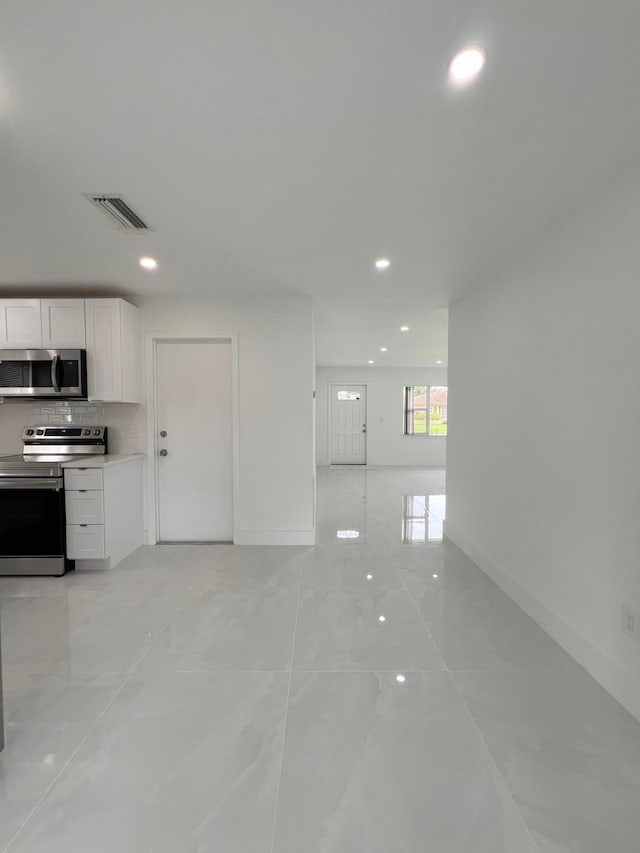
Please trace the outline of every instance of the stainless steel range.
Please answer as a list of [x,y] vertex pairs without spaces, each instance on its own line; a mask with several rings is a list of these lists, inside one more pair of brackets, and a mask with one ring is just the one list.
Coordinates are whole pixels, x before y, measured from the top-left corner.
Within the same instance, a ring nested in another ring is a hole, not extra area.
[[60,576],[75,564],[65,556],[65,511],[63,463],[88,455],[99,455],[107,452],[107,427],[79,427],[71,426],[42,426],[26,427],[23,432],[23,454],[0,456],[0,575],[47,575]]

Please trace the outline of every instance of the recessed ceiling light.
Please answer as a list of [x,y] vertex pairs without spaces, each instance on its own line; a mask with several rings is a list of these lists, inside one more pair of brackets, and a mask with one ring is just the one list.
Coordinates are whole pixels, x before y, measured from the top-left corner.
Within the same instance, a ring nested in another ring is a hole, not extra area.
[[370,360],[369,359],[368,364],[374,364],[374,360]]
[[386,258],[381,258],[375,261],[375,267],[379,270],[384,270],[390,267],[390,260]]
[[436,364],[440,365],[444,362],[442,360],[438,360],[437,359]]
[[383,622],[387,621],[386,620],[386,618],[384,615],[380,615],[378,618],[378,621]]
[[371,580],[373,579],[373,575],[371,574],[367,574],[366,577],[367,580]]
[[433,573],[435,574],[432,574],[432,576],[434,579],[438,579],[439,575],[437,573]]
[[406,326],[401,326],[400,329],[402,332],[406,332],[409,331],[409,327],[405,325]]
[[476,45],[465,47],[454,56],[449,65],[449,79],[455,84],[464,84],[469,82],[475,78],[480,72],[486,63],[486,52],[483,47]]
[[139,261],[140,266],[148,270],[153,270],[157,268],[157,262],[154,258],[150,257],[142,257]]
[[402,674],[398,674],[396,677],[396,681],[399,683],[405,683],[406,681],[406,677]]
[[387,352],[388,350],[388,348],[386,347],[381,347],[380,350],[382,352]]

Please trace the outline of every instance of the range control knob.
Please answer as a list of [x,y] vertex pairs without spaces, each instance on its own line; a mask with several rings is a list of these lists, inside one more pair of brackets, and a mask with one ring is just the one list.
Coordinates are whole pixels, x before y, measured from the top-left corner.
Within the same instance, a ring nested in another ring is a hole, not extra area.
[[98,436],[101,434],[101,430],[99,429],[94,429],[93,434],[95,435],[93,436]]
[[40,435],[38,436],[44,435],[44,429],[39,429],[36,431],[36,435]]
[[83,431],[83,435],[88,436],[92,433],[91,432],[89,429],[84,429]]
[[27,429],[25,432],[26,435],[31,436],[34,434],[34,430],[32,429]]

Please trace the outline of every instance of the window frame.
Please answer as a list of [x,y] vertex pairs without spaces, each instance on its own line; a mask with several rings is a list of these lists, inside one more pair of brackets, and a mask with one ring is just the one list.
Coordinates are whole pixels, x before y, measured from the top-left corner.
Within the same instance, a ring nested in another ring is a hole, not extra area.
[[[448,397],[448,385],[426,385],[422,386],[403,386],[403,437],[435,438],[436,439],[447,438],[448,432],[448,428],[446,433],[431,433],[431,396],[432,388],[446,388]],[[413,405],[414,395],[414,389],[423,387],[426,391],[425,396],[426,400],[424,408],[421,406],[417,408]],[[415,411],[425,412],[425,433],[415,433]],[[447,415],[448,413],[448,399],[447,400]]]

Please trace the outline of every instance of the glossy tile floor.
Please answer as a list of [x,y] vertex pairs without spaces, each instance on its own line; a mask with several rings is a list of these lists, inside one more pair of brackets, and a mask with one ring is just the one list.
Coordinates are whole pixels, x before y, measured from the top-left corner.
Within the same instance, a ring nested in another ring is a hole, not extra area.
[[640,849],[640,726],[580,669],[455,547],[442,541],[444,474],[440,471],[333,469],[319,472],[319,545],[315,548],[158,547],[142,549],[113,573],[71,574],[62,579],[0,579],[7,747],[0,760],[0,850],[16,853],[475,853],[637,853]]

